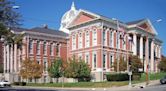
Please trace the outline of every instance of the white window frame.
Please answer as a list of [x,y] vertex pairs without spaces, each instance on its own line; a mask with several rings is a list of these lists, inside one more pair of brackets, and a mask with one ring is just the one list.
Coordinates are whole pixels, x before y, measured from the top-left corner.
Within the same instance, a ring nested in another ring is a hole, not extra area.
[[[103,53],[103,61],[102,62],[103,69],[107,69],[107,54],[106,53]],[[105,55],[105,58],[104,58],[104,55]],[[104,62],[105,61],[105,63]],[[104,60],[105,59],[105,60]],[[105,66],[105,67],[104,67]]]
[[72,35],[72,50],[75,50],[76,48],[76,35]]
[[113,31],[110,31],[110,47],[113,47]]
[[85,47],[89,47],[90,45],[90,32],[88,31],[86,31],[85,36]]
[[47,55],[47,42],[43,42],[43,54],[46,55]]
[[[85,56],[85,63],[90,64],[89,59],[90,61],[90,58],[89,53],[86,53]],[[87,58],[88,56],[88,60]]]
[[[93,60],[92,63],[92,68],[95,69],[97,68],[97,53],[95,52],[93,52],[92,59]],[[94,64],[94,55],[96,55],[96,64]],[[96,65],[96,66],[95,67],[95,65]]]
[[[114,54],[110,54],[110,60],[109,58],[110,64],[110,68],[113,68],[114,62]],[[112,60],[111,58],[112,55]],[[111,64],[112,62],[112,66]]]
[[[44,58],[43,61],[43,66],[44,66],[43,70],[46,72],[47,72],[48,66],[47,58]],[[45,63],[46,63],[46,64],[45,65]]]
[[106,46],[107,46],[107,30],[103,30],[103,45]]
[[92,41],[92,45],[95,46],[97,45],[97,30],[96,29],[92,31],[92,38],[93,36]]
[[33,40],[30,40],[29,43],[29,53],[32,54],[33,54]]
[[78,42],[79,46],[78,47],[79,49],[83,47],[82,46],[83,42],[82,44],[83,37],[82,33],[79,33],[78,36]]
[[36,51],[37,55],[40,55],[40,41],[37,41],[36,46]]
[[79,55],[78,53],[78,57],[79,61],[83,59],[82,54],[81,52]]
[[53,56],[54,48],[54,44],[52,42],[50,45],[50,55]]

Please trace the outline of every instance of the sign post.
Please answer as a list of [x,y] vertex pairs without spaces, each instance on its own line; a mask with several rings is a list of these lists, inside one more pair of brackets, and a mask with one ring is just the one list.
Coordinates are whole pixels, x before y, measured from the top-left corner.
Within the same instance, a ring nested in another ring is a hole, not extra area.
[[131,81],[132,71],[130,71],[128,72],[129,78],[129,87],[131,87],[132,83],[131,85]]

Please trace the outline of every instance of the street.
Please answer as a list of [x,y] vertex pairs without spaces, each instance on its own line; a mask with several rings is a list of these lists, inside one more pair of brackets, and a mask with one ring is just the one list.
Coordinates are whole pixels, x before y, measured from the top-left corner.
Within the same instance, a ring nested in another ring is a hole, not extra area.
[[154,85],[156,86],[151,86],[143,88],[139,88],[130,90],[131,91],[166,91],[166,85]]
[[14,87],[4,88],[0,88],[0,91],[166,91],[166,85],[162,85],[156,84],[158,85],[150,86],[142,88],[136,87],[138,88],[130,88],[126,87],[122,88],[124,87],[119,87],[105,88],[79,88],[81,89],[77,88],[55,88],[43,87],[45,88],[41,87]]

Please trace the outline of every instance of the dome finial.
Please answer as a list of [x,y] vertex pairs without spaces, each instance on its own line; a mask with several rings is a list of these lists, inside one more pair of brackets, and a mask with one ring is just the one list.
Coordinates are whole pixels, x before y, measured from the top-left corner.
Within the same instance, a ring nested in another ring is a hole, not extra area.
[[71,7],[71,10],[76,10],[75,5],[73,0]]

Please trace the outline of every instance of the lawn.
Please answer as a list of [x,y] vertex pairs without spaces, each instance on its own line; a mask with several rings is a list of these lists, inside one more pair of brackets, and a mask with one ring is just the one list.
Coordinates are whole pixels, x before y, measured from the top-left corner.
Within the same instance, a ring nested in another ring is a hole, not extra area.
[[110,87],[119,86],[123,86],[128,84],[128,81],[124,81],[120,82],[84,82],[70,83],[62,83],[64,84],[60,83],[30,83],[26,85],[29,86],[36,86],[51,87],[63,87],[61,86],[68,87],[80,87],[84,88],[93,87],[97,88],[102,87]]
[[[88,88],[92,87],[96,88],[109,87],[116,87],[128,85],[129,81],[122,81],[116,82],[118,81],[114,81],[110,82],[85,82],[69,83],[62,83],[64,84],[60,83],[28,83],[27,86],[32,86],[47,87],[63,87],[61,86],[66,87],[77,87]],[[166,73],[162,73],[162,72],[160,73],[149,73],[149,76],[150,80],[156,80],[160,79],[166,75]],[[144,72],[141,76],[140,80],[136,81],[132,81],[132,84],[138,83],[146,81],[146,75]]]

